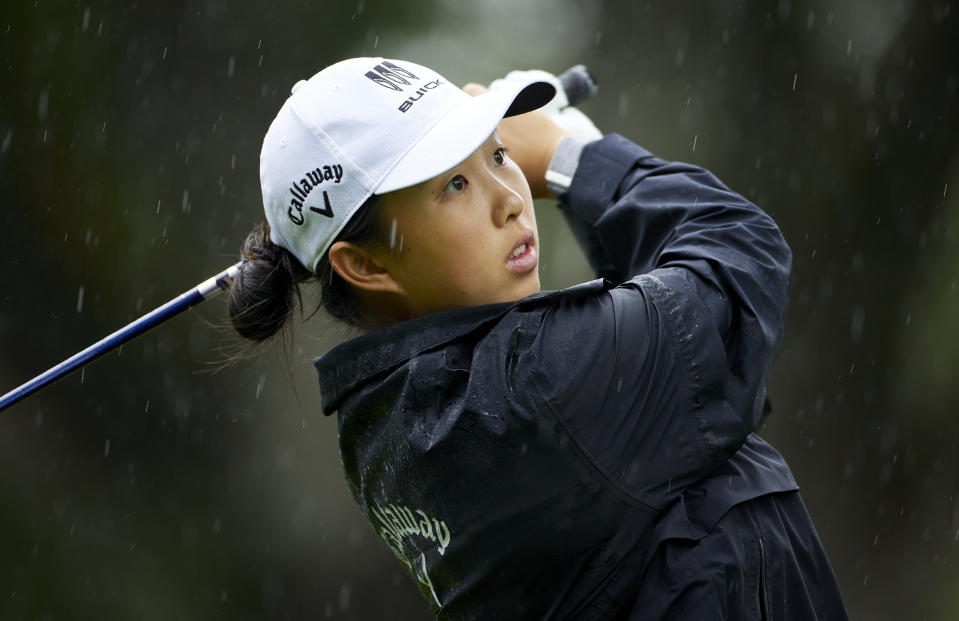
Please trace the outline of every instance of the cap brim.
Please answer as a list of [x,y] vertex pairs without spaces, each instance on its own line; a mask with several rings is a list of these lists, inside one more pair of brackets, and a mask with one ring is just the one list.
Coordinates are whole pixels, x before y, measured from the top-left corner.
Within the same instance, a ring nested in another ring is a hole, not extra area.
[[534,110],[546,105],[555,95],[555,87],[548,82],[533,80],[527,83],[510,84],[474,97],[465,97],[462,102],[448,112],[408,151],[375,189],[375,194],[381,194],[418,184],[451,169],[466,159],[487,140],[502,119]]

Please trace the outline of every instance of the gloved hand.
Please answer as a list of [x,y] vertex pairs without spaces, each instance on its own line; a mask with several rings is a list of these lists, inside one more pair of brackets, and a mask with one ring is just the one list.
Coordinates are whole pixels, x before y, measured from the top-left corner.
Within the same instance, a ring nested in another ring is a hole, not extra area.
[[533,79],[549,82],[556,88],[556,94],[552,100],[539,110],[545,114],[568,134],[586,140],[596,140],[602,138],[602,134],[589,117],[576,108],[569,105],[569,101],[558,77],[545,71],[539,70],[529,70],[525,71],[512,71],[504,77],[493,81],[489,86],[489,90],[495,90],[511,82],[523,82]]

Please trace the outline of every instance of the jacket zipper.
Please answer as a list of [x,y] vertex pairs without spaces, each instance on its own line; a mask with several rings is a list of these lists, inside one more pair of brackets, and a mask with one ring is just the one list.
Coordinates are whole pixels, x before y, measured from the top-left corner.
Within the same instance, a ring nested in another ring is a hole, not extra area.
[[769,621],[768,607],[765,576],[765,556],[763,539],[759,536],[758,540],[759,564],[758,593],[760,615],[761,621]]

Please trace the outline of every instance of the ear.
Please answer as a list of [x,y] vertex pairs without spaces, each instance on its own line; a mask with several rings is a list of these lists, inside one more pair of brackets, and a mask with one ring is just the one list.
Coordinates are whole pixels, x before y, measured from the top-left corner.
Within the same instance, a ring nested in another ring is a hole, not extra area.
[[350,242],[338,241],[333,244],[328,252],[329,261],[333,270],[342,278],[351,285],[365,291],[404,294],[402,286],[394,279],[381,260],[373,253]]

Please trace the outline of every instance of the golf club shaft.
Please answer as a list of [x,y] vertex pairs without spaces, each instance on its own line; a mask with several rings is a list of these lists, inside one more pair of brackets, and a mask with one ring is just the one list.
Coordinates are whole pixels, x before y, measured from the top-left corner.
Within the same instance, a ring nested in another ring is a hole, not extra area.
[[35,392],[151,329],[214,295],[228,286],[228,282],[237,274],[241,263],[237,263],[186,292],[159,307],[22,385],[0,397],[0,412]]

